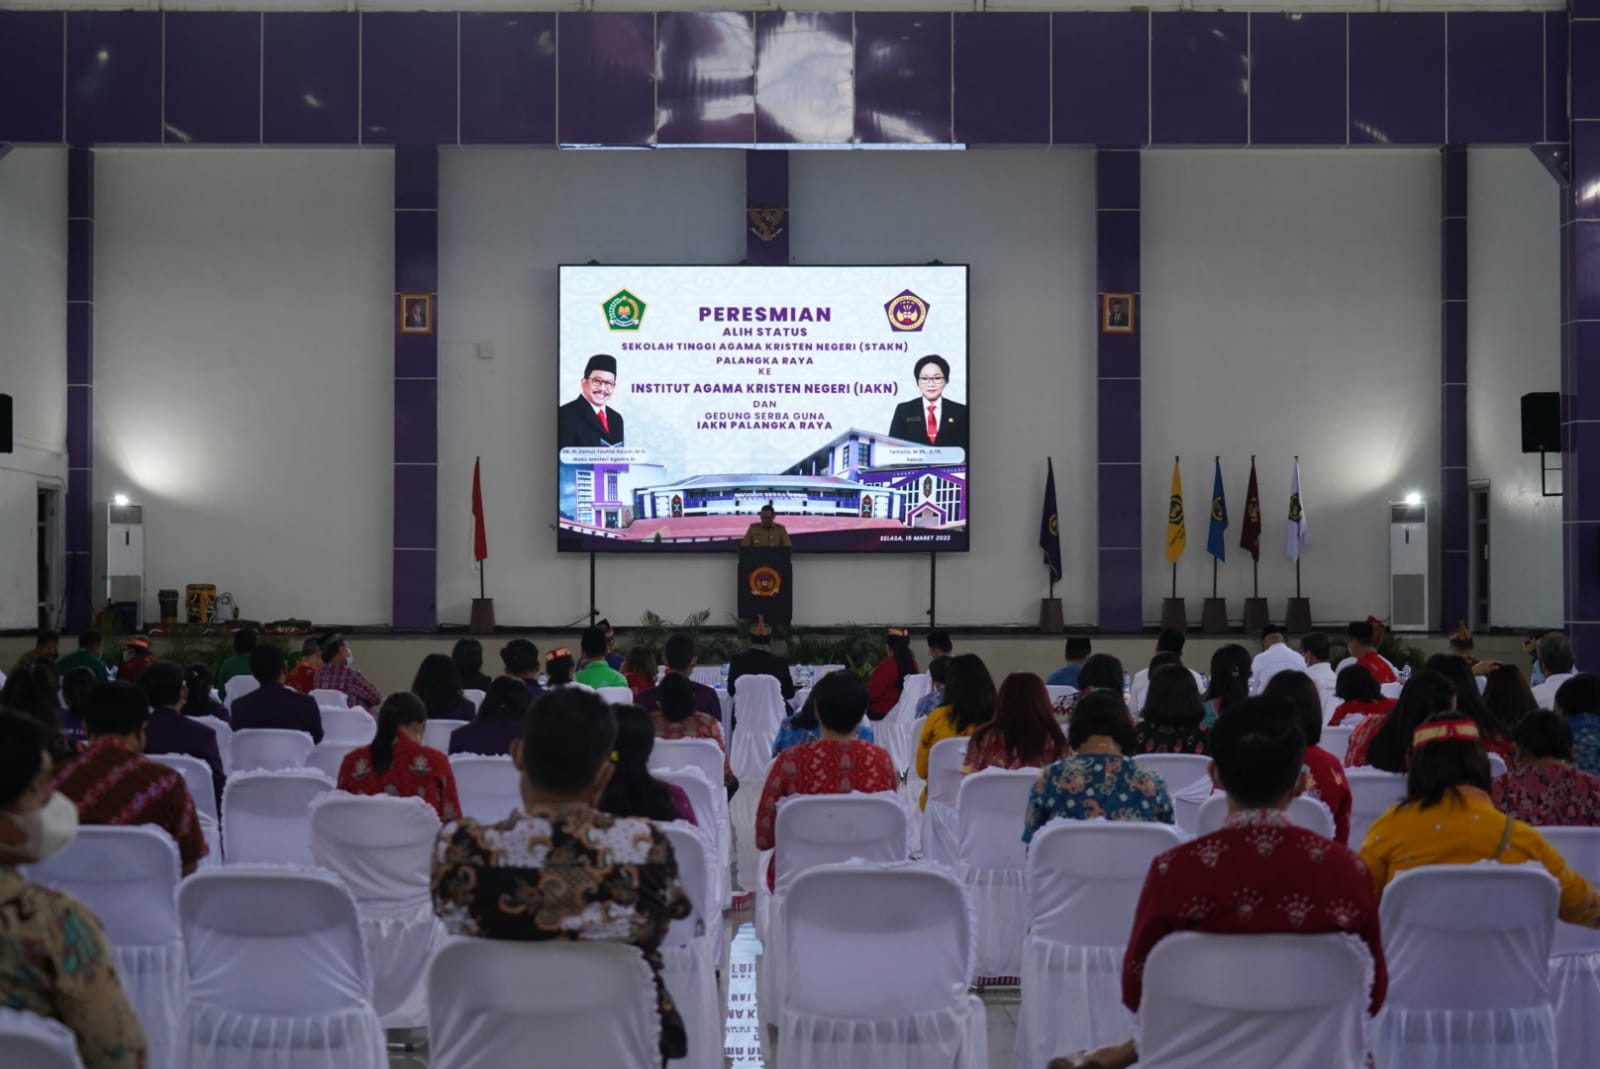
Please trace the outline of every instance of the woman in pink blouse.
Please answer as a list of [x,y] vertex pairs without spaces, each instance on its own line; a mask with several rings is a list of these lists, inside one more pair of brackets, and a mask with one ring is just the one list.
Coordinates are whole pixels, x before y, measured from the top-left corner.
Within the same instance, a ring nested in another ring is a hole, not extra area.
[[1042,679],[1034,673],[1012,673],[1005,678],[996,694],[993,718],[975,731],[970,739],[961,771],[966,774],[989,768],[1015,769],[1045,767],[1068,753],[1065,737],[1055,717],[1051,701]]

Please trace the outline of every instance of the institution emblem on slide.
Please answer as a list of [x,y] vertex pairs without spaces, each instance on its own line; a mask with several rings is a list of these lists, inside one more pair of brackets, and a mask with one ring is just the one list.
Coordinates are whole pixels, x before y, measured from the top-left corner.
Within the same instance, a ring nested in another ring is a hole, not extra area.
[[603,302],[602,307],[610,330],[639,330],[646,308],[645,303],[637,297],[624,289]]
[[905,290],[886,303],[885,310],[892,329],[902,332],[918,332],[922,330],[929,313],[929,304],[909,290]]
[[760,566],[751,572],[748,579],[750,593],[755,596],[762,597],[772,597],[778,594],[782,585],[782,580],[778,571],[770,566]]

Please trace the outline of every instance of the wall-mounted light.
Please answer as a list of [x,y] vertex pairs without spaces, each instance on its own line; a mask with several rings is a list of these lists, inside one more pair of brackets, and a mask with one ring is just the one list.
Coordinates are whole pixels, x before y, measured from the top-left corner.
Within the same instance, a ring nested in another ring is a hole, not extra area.
[[1423,503],[1423,497],[1421,493],[1417,491],[1411,491],[1404,496],[1404,505],[1415,507]]
[[118,507],[125,507],[130,503],[129,498],[124,494],[119,493],[113,496],[113,504]]

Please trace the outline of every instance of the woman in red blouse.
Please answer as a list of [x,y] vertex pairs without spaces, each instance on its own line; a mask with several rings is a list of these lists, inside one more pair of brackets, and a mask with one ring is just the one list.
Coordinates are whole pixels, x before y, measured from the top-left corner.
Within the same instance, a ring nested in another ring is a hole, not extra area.
[[909,632],[900,628],[890,628],[886,638],[886,656],[874,667],[867,681],[868,700],[867,715],[870,720],[880,720],[890,712],[901,697],[905,677],[920,672],[919,668],[910,648]]
[[1369,716],[1385,716],[1393,709],[1396,699],[1383,698],[1380,683],[1363,665],[1353,664],[1339,672],[1336,680],[1335,695],[1340,701],[1327,726],[1338,726],[1347,718],[1358,719]]
[[975,731],[970,738],[961,772],[967,774],[990,768],[1011,769],[1042,768],[1065,756],[1068,751],[1065,736],[1055,718],[1049,695],[1041,678],[1034,673],[1012,673],[1004,679],[996,695],[993,718]]
[[641,643],[631,647],[624,659],[621,670],[636,698],[645,691],[650,689],[656,685],[657,663],[653,652],[648,645]]
[[1334,819],[1336,841],[1348,846],[1352,796],[1341,759],[1320,747],[1322,728],[1322,706],[1319,689],[1307,673],[1286,670],[1273,674],[1263,691],[1262,697],[1284,702],[1290,707],[1307,741],[1303,761],[1313,781],[1309,793],[1327,805]]
[[1393,710],[1386,715],[1368,717],[1359,724],[1351,735],[1344,763],[1348,768],[1366,765],[1388,772],[1404,772],[1408,770],[1412,736],[1421,723],[1438,713],[1456,710],[1456,689],[1448,677],[1426,670],[1415,675],[1407,682]]
[[421,745],[428,713],[421,699],[409,692],[396,692],[383,701],[378,711],[376,733],[372,743],[348,754],[341,765],[337,783],[338,789],[355,794],[422,798],[434,808],[443,822],[454,821],[462,815],[451,765],[440,751]]

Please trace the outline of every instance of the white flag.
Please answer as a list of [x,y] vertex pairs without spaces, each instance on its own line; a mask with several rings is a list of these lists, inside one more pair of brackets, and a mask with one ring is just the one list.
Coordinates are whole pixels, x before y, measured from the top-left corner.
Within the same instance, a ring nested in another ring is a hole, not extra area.
[[1300,490],[1300,470],[1298,458],[1296,457],[1291,487],[1285,536],[1285,552],[1290,560],[1298,562],[1302,550],[1310,541],[1309,525]]

